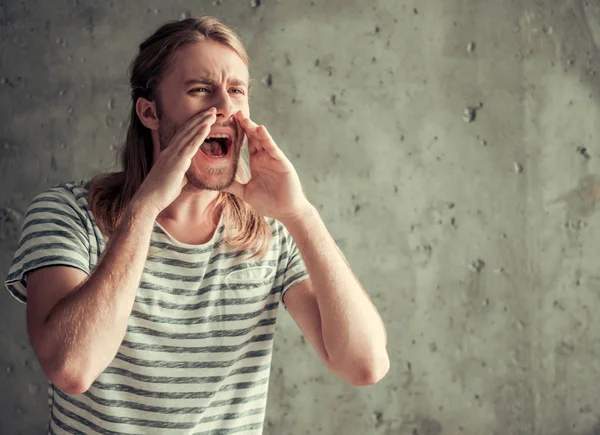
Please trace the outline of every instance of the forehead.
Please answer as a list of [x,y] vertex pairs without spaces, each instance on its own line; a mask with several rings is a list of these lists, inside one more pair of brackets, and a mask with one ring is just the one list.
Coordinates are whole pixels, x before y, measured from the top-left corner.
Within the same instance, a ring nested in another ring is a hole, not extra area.
[[189,44],[179,49],[173,58],[172,64],[164,78],[164,82],[174,85],[181,85],[190,80],[197,79],[210,79],[217,82],[242,81],[248,85],[249,75],[248,67],[235,51],[226,45],[213,41],[201,41]]

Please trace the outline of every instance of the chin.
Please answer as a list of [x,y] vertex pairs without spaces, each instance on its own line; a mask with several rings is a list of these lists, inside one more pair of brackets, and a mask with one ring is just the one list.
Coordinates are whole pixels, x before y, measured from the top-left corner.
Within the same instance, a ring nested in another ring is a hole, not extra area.
[[186,187],[197,190],[222,191],[230,187],[234,180],[236,171],[228,168],[223,172],[214,174],[206,173],[200,173],[191,170],[186,174],[188,181]]

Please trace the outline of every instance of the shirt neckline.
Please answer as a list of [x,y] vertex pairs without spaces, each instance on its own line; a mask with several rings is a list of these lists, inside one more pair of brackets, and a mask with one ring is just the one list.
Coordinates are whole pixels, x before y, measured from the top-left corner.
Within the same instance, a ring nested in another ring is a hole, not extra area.
[[222,231],[223,219],[223,215],[221,214],[219,221],[215,230],[210,240],[205,243],[201,244],[190,244],[182,242],[178,240],[167,231],[159,222],[155,220],[154,225],[159,228],[162,233],[169,239],[170,243],[176,246],[186,248],[195,249],[204,248],[214,244],[217,239]]

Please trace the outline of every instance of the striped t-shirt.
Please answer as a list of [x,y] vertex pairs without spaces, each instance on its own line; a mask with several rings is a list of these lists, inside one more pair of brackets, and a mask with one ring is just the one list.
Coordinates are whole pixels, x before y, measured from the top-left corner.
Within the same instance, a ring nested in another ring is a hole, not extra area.
[[[124,339],[114,360],[84,394],[68,395],[50,383],[48,388],[50,411],[48,433],[55,434],[252,434],[262,434],[276,319],[283,293],[295,284],[308,277],[304,263],[290,235],[281,223],[273,219],[267,219],[273,234],[269,250],[264,257],[248,259],[246,253],[232,249],[223,240],[224,223],[220,223],[212,239],[204,245],[189,245],[176,241],[156,222],[147,258]],[[97,264],[106,243],[88,207],[87,196],[89,182],[61,184],[40,194],[32,202],[25,215],[20,241],[5,284],[9,291],[22,302],[27,302],[26,278],[28,273],[38,268],[55,265],[71,266],[90,274]]]

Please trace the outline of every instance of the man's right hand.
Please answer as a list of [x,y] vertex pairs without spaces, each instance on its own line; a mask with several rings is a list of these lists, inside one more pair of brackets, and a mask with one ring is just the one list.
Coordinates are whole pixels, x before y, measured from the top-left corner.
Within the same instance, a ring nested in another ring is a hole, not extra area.
[[208,135],[212,126],[216,121],[216,108],[211,108],[194,116],[187,121],[173,137],[167,146],[160,153],[135,196],[136,200],[151,208],[157,215],[168,206],[177,198],[188,181],[186,175],[193,158]]

